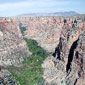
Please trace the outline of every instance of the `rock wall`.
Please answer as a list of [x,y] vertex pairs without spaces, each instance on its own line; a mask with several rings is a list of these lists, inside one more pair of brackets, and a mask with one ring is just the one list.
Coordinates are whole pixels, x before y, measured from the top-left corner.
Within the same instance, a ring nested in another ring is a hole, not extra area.
[[1,22],[0,20],[0,65],[5,66],[10,65],[19,66],[19,65],[24,59],[24,58],[29,56],[30,54],[30,53],[26,45],[26,43],[23,39],[22,35],[20,31],[19,26],[16,26],[18,25],[11,23],[13,22],[7,22],[6,20],[2,20]]
[[[37,40],[37,41],[41,46],[41,47],[45,48],[48,52],[54,52],[54,50],[59,42],[59,39],[62,33],[63,33],[63,36],[67,36],[67,32],[65,32],[71,29],[75,26],[75,30],[76,28],[85,29],[85,23],[84,18],[85,16],[81,15],[83,16],[66,17],[49,16],[43,17],[44,16],[37,17],[39,16],[35,17],[37,16],[33,17],[22,17],[24,16],[20,17],[20,16],[18,17],[6,18],[2,20],[6,20],[7,22],[11,22],[15,25],[19,26],[20,22],[21,23],[27,28],[27,32],[26,30],[25,33],[24,32],[26,38],[29,38]],[[69,37],[69,32],[68,35]]]
[[[81,16],[69,17],[58,17],[54,16],[56,17],[52,17],[48,16],[50,17],[26,17],[28,18],[24,17],[26,18],[23,17],[19,19],[19,22],[23,23],[27,25],[27,31],[25,33],[25,37],[37,40],[40,45],[49,52],[54,52],[54,50],[59,42],[59,39],[62,33],[63,33],[63,36],[67,36],[67,35],[69,36],[70,35],[69,32],[66,32],[73,29],[73,28],[77,29],[78,28],[82,30],[84,30],[85,28],[85,22]],[[75,31],[73,31],[74,33],[72,34],[75,34],[76,36]],[[65,21],[66,19],[66,23]]]
[[44,74],[43,76],[46,81],[46,85],[84,85],[85,83],[84,78],[85,80],[85,68],[84,63],[85,65],[85,58],[84,60],[85,56],[85,26],[84,24],[85,22],[81,22],[83,23],[83,27],[81,23],[80,24],[78,23],[74,23],[75,25],[70,28],[69,27],[67,22],[65,22],[61,32],[59,42],[55,49],[54,53],[52,54],[54,55],[50,55],[53,57],[50,57],[46,60],[45,61],[42,66],[43,66],[44,70]]

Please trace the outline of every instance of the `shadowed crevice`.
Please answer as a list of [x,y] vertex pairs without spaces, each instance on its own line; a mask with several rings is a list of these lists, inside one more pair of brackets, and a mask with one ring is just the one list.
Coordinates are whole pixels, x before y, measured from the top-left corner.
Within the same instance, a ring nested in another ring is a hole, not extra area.
[[76,48],[78,44],[79,43],[77,43],[79,39],[78,39],[74,42],[73,43],[70,49],[68,57],[68,61],[66,67],[66,71],[68,74],[68,71],[71,71],[71,64],[73,59],[74,51]]
[[58,46],[55,48],[55,52],[53,54],[54,57],[57,57],[55,58],[61,60],[61,56],[59,55],[61,55],[62,47],[63,38],[60,37]]

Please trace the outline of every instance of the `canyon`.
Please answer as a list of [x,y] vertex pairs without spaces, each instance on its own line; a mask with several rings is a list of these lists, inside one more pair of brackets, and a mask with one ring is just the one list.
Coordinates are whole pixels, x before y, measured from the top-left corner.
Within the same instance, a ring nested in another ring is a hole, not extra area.
[[[26,58],[33,54],[29,51],[29,47],[27,47],[27,45],[24,39],[24,38],[36,40],[37,41],[39,46],[40,46],[46,50],[48,54],[48,57],[43,61],[42,65],[43,71],[43,75],[42,75],[45,81],[43,85],[85,85],[85,45],[85,17],[84,15],[81,15],[77,16],[71,16],[66,17],[60,16],[61,17],[55,16],[36,16],[30,17],[26,16],[10,17],[4,17],[0,18],[0,66],[4,68],[8,66],[11,66],[20,67],[25,58]],[[11,84],[7,84],[7,85],[11,85]],[[17,85],[15,84],[13,84],[13,85]],[[1,79],[1,74],[0,77]],[[3,85],[5,84],[0,84]]]

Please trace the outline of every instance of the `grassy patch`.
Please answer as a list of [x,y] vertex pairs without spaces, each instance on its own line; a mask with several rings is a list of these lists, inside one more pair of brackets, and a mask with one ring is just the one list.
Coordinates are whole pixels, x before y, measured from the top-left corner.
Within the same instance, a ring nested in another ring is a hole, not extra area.
[[15,78],[20,84],[21,85],[43,85],[44,80],[43,80],[42,76],[43,70],[41,66],[41,65],[46,57],[47,57],[47,54],[45,50],[39,46],[38,47],[38,43],[34,40],[28,39],[30,40],[26,39],[25,40],[27,43],[27,47],[28,45],[29,49],[32,53],[32,55],[28,58],[25,59],[23,63],[23,66],[21,67],[17,67],[19,68],[13,67],[13,66],[8,68],[11,73],[12,73]]

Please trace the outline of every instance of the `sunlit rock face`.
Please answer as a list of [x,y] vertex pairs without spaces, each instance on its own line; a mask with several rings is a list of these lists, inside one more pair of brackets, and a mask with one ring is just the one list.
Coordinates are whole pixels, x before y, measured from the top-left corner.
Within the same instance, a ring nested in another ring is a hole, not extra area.
[[[25,17],[19,18],[19,21],[22,23],[27,25],[27,31],[25,33],[25,37],[37,40],[40,45],[49,52],[54,52],[54,48],[55,49],[57,44],[59,43],[59,39],[62,33],[63,33],[63,36],[65,36],[69,35],[69,32],[66,31],[68,31],[75,27],[75,29],[80,28],[78,29],[84,30],[85,26],[85,23],[82,19],[82,17],[58,17],[54,16],[56,17]],[[79,30],[77,33],[78,36],[79,32]],[[63,21],[66,19],[66,22]],[[75,33],[73,34],[77,35]],[[75,37],[73,38],[77,37],[76,35]],[[76,21],[77,19],[77,23]],[[71,36],[70,37],[71,39]]]
[[[59,43],[59,39],[62,33],[63,33],[63,36],[66,36],[70,34],[67,34],[67,30],[68,31],[73,28],[75,27],[75,29],[77,28],[81,28],[79,29],[84,30],[85,26],[84,17],[80,16],[68,17],[48,16],[44,17],[46,16],[41,16],[37,17],[39,16],[35,17],[37,16],[31,17],[27,17],[21,16],[19,17],[15,17],[10,19],[10,23],[11,22],[15,25],[19,26],[20,22],[21,23],[26,26],[26,30],[27,29],[24,34],[25,34],[25,37],[28,38],[34,39],[37,40],[37,41],[41,46],[42,47],[48,51],[49,52],[54,52],[54,48],[55,49],[57,44]],[[8,21],[9,23],[9,19],[5,19]],[[65,33],[63,32],[64,30],[65,32]],[[76,21],[77,19],[77,23]]]
[[13,22],[1,21],[0,24],[0,65],[5,66],[10,65],[19,66],[19,65],[24,59],[24,58],[29,56],[30,54],[30,53],[26,45],[26,42],[24,41],[21,33],[20,30],[17,25],[12,23]]
[[[75,39],[75,42],[73,39],[72,43],[70,43],[71,45],[69,49],[68,45],[69,46],[68,42],[66,47],[65,43],[64,45],[63,42],[64,44],[64,40],[62,40],[61,44],[62,42],[63,46],[61,48],[60,45],[61,47],[60,43],[60,41],[56,49],[59,48],[59,49],[55,51],[55,55],[52,56],[47,58],[42,65],[43,69],[44,67],[44,72],[43,77],[46,81],[46,84],[49,85],[54,85],[52,84],[57,85],[84,85],[85,83],[84,79],[85,77],[85,32],[82,31],[80,35]],[[65,51],[63,49],[64,47]]]
[[38,41],[38,42],[41,46],[42,47],[48,51],[49,52],[53,52],[53,51],[56,46],[56,43],[57,45],[59,40],[61,29],[62,29],[63,21],[61,18],[59,21],[59,18],[53,17],[40,17],[36,18],[32,18],[32,20],[29,19],[29,25],[28,23],[29,26],[27,31],[27,35],[25,35],[29,37],[27,38],[32,38]]
[[[68,23],[65,23],[62,28],[59,41],[58,46],[57,44],[54,52],[53,55],[52,55],[46,59],[42,65],[43,69],[44,67],[44,72],[43,77],[46,81],[46,84],[49,85],[84,85],[85,83],[84,78],[85,80],[85,58],[84,60],[85,56],[85,22],[81,22],[77,24],[75,23],[76,26],[70,27],[69,29]],[[72,24],[73,26],[73,23]]]

